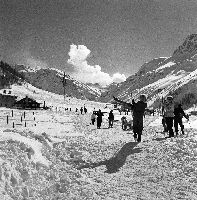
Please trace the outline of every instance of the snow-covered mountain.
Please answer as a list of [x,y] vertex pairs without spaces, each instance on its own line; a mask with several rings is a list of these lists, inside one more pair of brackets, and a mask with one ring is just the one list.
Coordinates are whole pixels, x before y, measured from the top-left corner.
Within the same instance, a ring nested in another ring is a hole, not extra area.
[[[131,101],[132,98],[137,99],[141,93],[145,93],[148,97],[148,105],[152,107],[156,107],[159,105],[161,98],[169,94],[173,95],[177,101],[179,101],[190,106],[197,102],[197,92],[196,88],[197,80],[197,34],[192,34],[187,37],[183,43],[174,51],[170,57],[164,57],[156,58],[142,65],[137,73],[127,78],[127,81],[117,84],[111,84],[106,88],[102,88],[94,84],[85,84],[77,81],[68,75],[66,75],[65,93],[67,97],[74,97],[80,99],[85,99],[103,102],[111,102],[114,96],[121,98],[122,100]],[[28,66],[18,65],[13,68],[21,74],[25,81],[38,88],[51,92],[62,95],[64,94],[63,79],[64,73],[60,70],[53,68],[32,68]]]
[[126,81],[121,83],[115,87],[112,87],[101,95],[100,100],[107,102],[113,100],[112,96],[116,96],[122,99],[127,101],[131,101],[131,98],[137,99],[142,92],[148,96],[148,105],[153,107],[157,107],[162,97],[164,97],[169,94],[173,95],[176,101],[182,102],[184,104],[190,105],[196,103],[197,95],[197,44],[197,34],[193,34],[188,36],[182,45],[177,48],[174,52],[171,57],[163,57],[154,59],[142,65],[138,72],[132,76],[128,77]]
[[[63,81],[64,73],[63,71],[53,68],[48,68],[42,69],[44,68],[38,68],[34,69],[28,66],[18,65],[14,67],[20,72],[22,72],[25,77],[25,80],[32,85],[40,89],[41,89],[58,94],[59,94],[63,95],[64,93]],[[97,88],[89,86],[78,81],[77,81],[68,75],[65,75],[65,92],[66,96],[71,97],[75,97],[79,99],[84,99],[95,100],[99,95],[100,97],[101,91]]]

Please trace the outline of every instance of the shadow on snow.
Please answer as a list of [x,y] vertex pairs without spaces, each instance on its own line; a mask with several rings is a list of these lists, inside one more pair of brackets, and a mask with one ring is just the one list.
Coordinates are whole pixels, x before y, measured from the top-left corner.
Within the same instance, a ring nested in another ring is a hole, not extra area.
[[107,160],[102,161],[95,163],[87,163],[82,165],[77,168],[78,170],[86,168],[95,168],[102,165],[106,165],[107,170],[104,172],[110,173],[114,173],[116,172],[125,164],[127,156],[131,155],[132,154],[141,152],[141,149],[139,148],[135,148],[134,150],[134,147],[136,147],[138,143],[136,142],[128,142],[130,143],[126,143],[116,154],[116,155],[111,158]]

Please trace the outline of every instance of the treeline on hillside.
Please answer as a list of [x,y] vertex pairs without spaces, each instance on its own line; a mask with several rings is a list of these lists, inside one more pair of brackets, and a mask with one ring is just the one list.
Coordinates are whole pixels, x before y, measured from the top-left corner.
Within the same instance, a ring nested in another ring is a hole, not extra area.
[[192,106],[194,106],[192,105],[197,103],[197,98],[196,94],[192,93],[188,93],[184,95],[181,100],[181,104],[185,106],[187,108]]
[[172,95],[175,97],[175,101],[181,103],[183,105],[184,109],[187,109],[191,107],[195,104],[196,106],[197,102],[197,97],[196,84],[197,84],[196,80],[193,80],[191,81],[187,84],[186,84],[183,86],[179,88],[175,91],[174,91]]
[[0,86],[3,87],[8,86],[15,83],[19,83],[20,81],[24,81],[25,78],[23,74],[19,72],[8,64],[2,61],[0,61]]

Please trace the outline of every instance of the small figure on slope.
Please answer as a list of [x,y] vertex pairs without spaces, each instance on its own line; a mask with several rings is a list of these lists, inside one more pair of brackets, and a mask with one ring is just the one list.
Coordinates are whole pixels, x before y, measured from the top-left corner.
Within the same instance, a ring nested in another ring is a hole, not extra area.
[[97,117],[97,128],[100,129],[102,121],[102,118],[103,114],[99,108],[99,111],[96,113]]
[[132,120],[127,121],[127,119],[124,115],[121,119],[122,124],[122,128],[123,130],[127,130],[127,127],[129,127],[129,129],[132,129],[132,124],[133,124]]
[[87,113],[87,109],[84,105],[84,113],[86,114]]
[[108,121],[109,119],[109,129],[111,127],[112,129],[113,125],[114,117],[113,110],[111,110],[109,114]]
[[94,110],[91,116],[92,125],[94,125],[96,118],[96,117]]
[[122,128],[124,131],[125,129],[126,131],[125,126],[127,122],[127,120],[125,116],[124,115],[121,119],[122,124]]
[[175,104],[174,113],[174,125],[176,136],[178,135],[178,125],[180,125],[182,134],[184,135],[184,126],[182,120],[183,116],[184,117],[188,120],[189,120],[189,116],[185,114],[184,109],[183,111],[182,106],[181,104],[177,104],[176,106]]

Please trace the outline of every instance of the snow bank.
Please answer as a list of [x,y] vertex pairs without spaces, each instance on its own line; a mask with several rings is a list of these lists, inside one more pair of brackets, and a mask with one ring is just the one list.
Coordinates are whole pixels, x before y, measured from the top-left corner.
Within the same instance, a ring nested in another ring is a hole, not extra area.
[[37,163],[47,167],[49,167],[50,163],[42,154],[41,152],[43,145],[43,144],[38,141],[34,140],[36,139],[31,139],[27,137],[23,136],[20,135],[20,134],[12,132],[4,132],[0,131],[0,141],[15,141],[20,143],[22,148],[23,143],[24,145],[28,147],[27,150],[29,159],[30,157],[34,163]]

